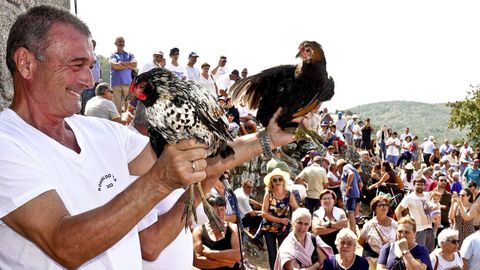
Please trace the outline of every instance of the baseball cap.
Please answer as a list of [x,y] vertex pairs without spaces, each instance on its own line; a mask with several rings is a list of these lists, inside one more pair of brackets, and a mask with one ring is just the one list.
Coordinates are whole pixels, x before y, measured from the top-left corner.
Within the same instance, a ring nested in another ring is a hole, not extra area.
[[160,51],[156,51],[152,54],[155,55],[159,55],[164,56],[164,53],[163,52],[159,50]]
[[199,57],[199,56],[196,52],[192,52],[189,54],[189,58],[192,57]]

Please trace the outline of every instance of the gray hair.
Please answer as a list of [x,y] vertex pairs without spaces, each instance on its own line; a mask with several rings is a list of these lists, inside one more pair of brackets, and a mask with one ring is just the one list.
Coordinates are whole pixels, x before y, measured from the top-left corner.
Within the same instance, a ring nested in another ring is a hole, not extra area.
[[301,208],[297,208],[292,214],[292,223],[294,223],[299,219],[303,217],[307,217],[311,219],[311,215],[308,209],[299,207]]
[[57,23],[62,24],[68,24],[72,26],[87,37],[91,37],[91,33],[87,25],[82,21],[64,9],[57,7],[46,5],[40,5],[30,9],[25,13],[19,15],[10,30],[7,42],[6,53],[6,61],[8,69],[12,75],[16,72],[17,66],[14,60],[14,55],[17,49],[23,47],[27,49],[35,55],[36,59],[42,62],[47,61],[46,52],[52,41],[49,36],[49,32],[53,25]]
[[357,236],[351,229],[347,228],[342,228],[338,233],[335,240],[335,244],[338,246],[339,246],[342,239],[347,239],[351,240],[355,243],[357,243],[358,238]]
[[459,231],[455,229],[449,228],[445,228],[447,229],[443,229],[438,235],[438,241],[439,245],[442,243],[446,242],[447,240],[448,239],[452,237],[458,238],[459,236]]
[[107,83],[103,82],[98,84],[95,90],[95,94],[98,96],[103,96],[107,91],[111,89],[111,85]]
[[250,182],[253,183],[253,181],[251,179],[247,178],[246,178],[241,181],[241,185],[242,187],[246,185],[246,184]]

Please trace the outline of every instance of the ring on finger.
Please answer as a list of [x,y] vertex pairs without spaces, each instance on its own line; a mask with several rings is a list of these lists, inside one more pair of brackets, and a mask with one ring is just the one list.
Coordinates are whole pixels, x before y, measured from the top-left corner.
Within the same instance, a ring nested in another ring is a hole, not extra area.
[[197,172],[196,171],[195,161],[193,161],[191,162],[192,166],[193,172]]

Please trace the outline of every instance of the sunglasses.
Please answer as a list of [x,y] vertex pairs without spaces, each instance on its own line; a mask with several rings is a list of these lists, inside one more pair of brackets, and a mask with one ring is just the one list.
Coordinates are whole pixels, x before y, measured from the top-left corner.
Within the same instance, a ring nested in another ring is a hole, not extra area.
[[390,206],[387,204],[378,204],[377,207],[389,208],[388,207]]
[[340,246],[344,246],[345,245],[349,246],[353,246],[355,243],[352,241],[341,241],[340,244]]
[[449,239],[445,240],[453,244],[459,244],[459,240],[455,239]]
[[275,183],[284,181],[283,180],[283,178],[272,178],[272,181]]

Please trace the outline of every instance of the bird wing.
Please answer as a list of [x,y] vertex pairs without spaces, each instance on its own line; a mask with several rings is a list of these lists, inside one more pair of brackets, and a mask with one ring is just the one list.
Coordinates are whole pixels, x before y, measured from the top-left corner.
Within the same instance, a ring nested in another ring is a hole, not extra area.
[[220,106],[216,98],[212,95],[198,83],[191,81],[188,82],[192,92],[191,98],[192,102],[196,105],[195,112],[198,116],[201,122],[205,125],[210,128],[213,133],[224,140],[233,140],[232,136],[228,131],[228,119],[226,118],[224,110]]
[[[295,80],[294,74],[295,66],[293,65],[282,65],[268,69],[267,69],[257,74],[238,81],[233,85],[230,88],[228,93],[232,98],[234,102],[239,103],[241,98],[249,110],[254,110],[259,108],[262,98],[271,94],[275,96],[281,95],[282,91]],[[268,93],[272,91],[276,91],[273,93]]]

